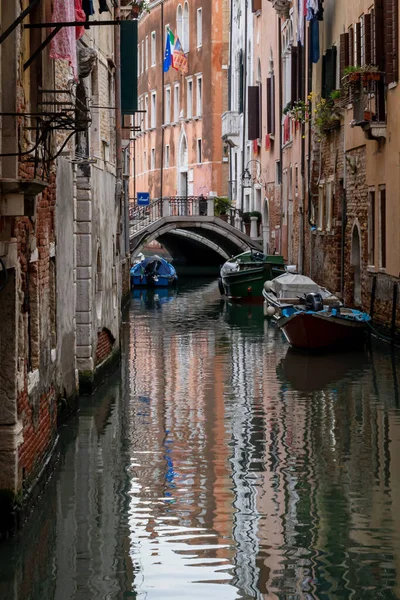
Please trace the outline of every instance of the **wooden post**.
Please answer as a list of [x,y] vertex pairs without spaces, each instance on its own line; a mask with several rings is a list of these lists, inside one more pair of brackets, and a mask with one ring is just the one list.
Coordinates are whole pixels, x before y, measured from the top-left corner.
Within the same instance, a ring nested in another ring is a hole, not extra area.
[[377,278],[375,274],[373,277],[371,294],[370,309],[370,315],[371,319],[373,319],[374,309],[375,300],[376,292],[376,286]]
[[397,302],[398,284],[394,282],[393,290],[392,311],[391,329],[392,341],[394,341],[395,336],[396,324]]

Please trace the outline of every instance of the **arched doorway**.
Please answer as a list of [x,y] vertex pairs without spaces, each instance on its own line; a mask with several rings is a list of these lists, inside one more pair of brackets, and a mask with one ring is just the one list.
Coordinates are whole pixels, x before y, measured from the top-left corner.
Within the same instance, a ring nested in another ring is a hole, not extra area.
[[180,138],[179,147],[179,162],[178,181],[178,185],[177,187],[179,196],[188,196],[188,148],[186,135],[184,131],[182,130]]
[[361,305],[361,244],[360,239],[359,228],[356,223],[353,228],[352,236],[351,255],[351,264],[353,271],[353,291],[354,303],[357,305]]
[[263,242],[263,248],[264,254],[268,254],[270,252],[269,245],[270,228],[269,225],[269,204],[268,197],[264,199],[262,214],[262,220]]

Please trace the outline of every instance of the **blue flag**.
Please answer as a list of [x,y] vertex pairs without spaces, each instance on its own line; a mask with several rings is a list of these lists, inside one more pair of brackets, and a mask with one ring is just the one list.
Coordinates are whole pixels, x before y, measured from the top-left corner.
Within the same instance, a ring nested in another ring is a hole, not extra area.
[[174,44],[174,35],[168,28],[166,38],[166,43],[163,68],[164,72],[168,72],[171,66],[173,66],[173,53],[172,55]]

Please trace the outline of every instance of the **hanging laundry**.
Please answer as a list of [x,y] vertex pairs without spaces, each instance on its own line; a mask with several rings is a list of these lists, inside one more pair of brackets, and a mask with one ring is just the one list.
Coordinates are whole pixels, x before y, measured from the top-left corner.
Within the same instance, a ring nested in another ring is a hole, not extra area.
[[[82,0],[75,0],[75,20],[78,21],[85,22],[86,20],[86,15],[82,7]],[[76,27],[76,40],[80,39],[83,36],[85,29],[82,25],[82,27]]]
[[86,17],[88,17],[92,16],[95,12],[93,2],[93,0],[82,0],[82,6],[84,11],[86,15]]
[[310,23],[311,42],[310,45],[310,58],[312,63],[317,63],[320,57],[319,36],[319,22],[317,18],[313,18]]
[[320,21],[324,20],[323,19],[323,15],[324,11],[323,6],[323,0],[318,0],[318,8],[316,14],[316,18]]
[[[50,54],[50,58],[67,60],[72,69],[75,80],[78,80],[77,71],[78,73],[77,64],[76,37],[76,33],[74,27],[62,27],[51,41]],[[75,21],[75,0],[55,0],[53,9],[52,22],[54,23]]]
[[298,0],[298,41],[303,47],[304,45],[304,18],[306,10],[306,0]]
[[307,0],[306,4],[307,16],[307,20],[310,21],[315,17],[318,11],[318,0]]
[[106,0],[99,0],[99,10],[100,14],[103,12],[110,12],[108,7],[107,2]]

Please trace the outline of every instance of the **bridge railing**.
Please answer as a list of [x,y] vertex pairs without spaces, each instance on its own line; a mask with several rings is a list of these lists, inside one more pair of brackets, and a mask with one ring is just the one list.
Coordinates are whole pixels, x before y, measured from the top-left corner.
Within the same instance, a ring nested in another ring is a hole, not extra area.
[[171,196],[169,199],[169,216],[208,216],[208,205],[207,198],[203,196],[196,197],[194,196]]
[[163,202],[161,198],[151,201],[150,206],[137,206],[136,203],[132,204],[129,209],[130,229],[131,234],[143,229],[163,216]]

